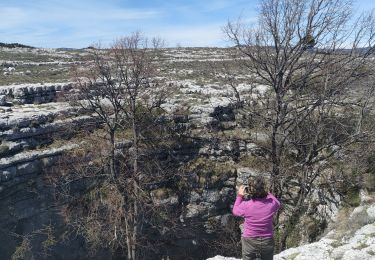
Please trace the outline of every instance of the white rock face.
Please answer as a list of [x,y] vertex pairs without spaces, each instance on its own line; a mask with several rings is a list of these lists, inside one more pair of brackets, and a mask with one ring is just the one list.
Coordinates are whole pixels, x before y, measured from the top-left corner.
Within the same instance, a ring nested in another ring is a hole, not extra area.
[[215,256],[215,257],[207,259],[208,260],[238,260],[240,259],[228,257],[219,256]]
[[345,260],[356,259],[375,259],[375,225],[373,223],[364,226],[354,234],[354,235],[349,241],[324,238],[317,242],[295,248],[291,248],[282,252],[273,258],[277,260],[291,259],[298,260],[315,260],[325,259],[330,260],[341,259]]
[[369,206],[366,211],[367,211],[367,212],[369,219],[370,222],[374,222],[375,220],[375,204],[372,204],[374,205]]
[[302,259],[306,260],[315,259],[331,259],[329,251],[333,249],[332,245],[330,244],[334,242],[334,240],[328,239],[323,239],[318,242],[313,243],[295,248],[291,248],[282,252],[274,257],[274,259],[298,259],[302,260]]
[[4,106],[6,103],[6,95],[0,95],[0,106]]
[[[48,103],[54,100],[57,93],[67,91],[72,87],[72,83],[68,82],[69,83],[56,83],[34,84],[20,84],[16,85],[0,86],[0,95],[4,96],[8,96],[11,101],[11,103],[16,104],[21,104],[44,103]],[[0,106],[5,104],[0,103]]]

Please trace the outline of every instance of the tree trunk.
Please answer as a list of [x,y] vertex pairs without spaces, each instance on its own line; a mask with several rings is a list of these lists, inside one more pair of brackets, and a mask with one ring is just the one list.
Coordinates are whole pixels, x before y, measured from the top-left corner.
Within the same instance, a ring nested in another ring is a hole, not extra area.
[[115,134],[114,130],[111,130],[110,133],[110,142],[111,148],[110,146],[111,152],[110,150],[111,155],[110,156],[110,173],[113,179],[114,178],[116,177],[115,162]]
[[138,236],[138,231],[139,233],[138,227],[139,225],[138,220],[139,216],[138,207],[137,197],[138,193],[137,181],[138,173],[138,159],[139,155],[138,146],[138,136],[136,120],[135,102],[134,101],[132,110],[133,114],[132,122],[133,142],[134,153],[133,166],[133,188],[135,196],[134,198],[133,207],[133,222],[132,247],[132,260],[136,260],[137,256],[137,247],[136,247]]
[[272,127],[271,146],[272,168],[272,191],[275,195],[275,196],[280,198],[282,194],[279,176],[280,178],[280,165],[279,146],[280,146],[278,142],[277,137],[280,125],[281,103],[281,98],[279,94],[280,93],[276,93],[277,99],[277,105],[275,121]]
[[279,251],[281,251],[285,250],[287,245],[286,245],[288,237],[292,234],[290,234],[296,226],[300,218],[305,211],[304,202],[306,195],[304,191],[302,191],[299,195],[298,201],[290,216],[285,224],[285,227],[280,237],[279,244]]
[[138,208],[137,201],[135,200],[133,204],[134,210],[134,218],[132,240],[133,244],[132,245],[132,259],[135,260],[137,259],[137,245],[136,247],[138,240],[137,242],[138,228]]
[[127,258],[130,260],[132,259],[132,253],[131,255],[132,250],[131,249],[132,245],[131,240],[131,234],[129,224],[128,218],[126,218],[125,223],[125,232],[126,238],[127,254]]

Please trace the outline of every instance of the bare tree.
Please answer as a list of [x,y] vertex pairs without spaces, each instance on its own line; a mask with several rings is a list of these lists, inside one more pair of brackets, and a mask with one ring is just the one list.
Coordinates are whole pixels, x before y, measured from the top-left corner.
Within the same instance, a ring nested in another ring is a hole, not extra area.
[[253,80],[250,84],[263,86],[264,88],[243,97],[246,106],[248,126],[257,126],[263,134],[267,134],[268,140],[257,143],[264,151],[269,160],[273,192],[285,202],[287,219],[280,240],[280,249],[285,248],[288,234],[298,219],[306,210],[306,199],[323,179],[332,181],[325,186],[332,187],[338,180],[338,176],[332,179],[325,176],[331,166],[330,161],[336,159],[338,153],[343,151],[351,145],[364,139],[370,134],[360,127],[363,119],[363,109],[369,105],[368,99],[363,98],[374,92],[368,90],[374,84],[373,75],[374,67],[373,58],[375,34],[375,25],[373,13],[360,14],[356,19],[352,11],[351,1],[343,0],[263,0],[260,5],[259,17],[257,25],[247,27],[239,22],[229,22],[224,30],[239,52],[238,60],[247,69]]
[[[162,40],[155,38],[150,40],[143,36],[139,31],[130,36],[121,38],[115,41],[113,45],[108,49],[103,49],[99,45],[92,49],[89,56],[85,67],[74,67],[75,81],[79,91],[78,95],[72,96],[71,100],[74,105],[78,105],[98,118],[104,125],[110,142],[112,146],[110,154],[110,167],[111,173],[114,177],[116,174],[114,159],[115,141],[115,134],[116,130],[125,128],[131,125],[133,133],[133,143],[136,148],[138,135],[135,120],[138,106],[144,106],[150,110],[159,106],[165,97],[165,93],[162,88],[158,88],[159,84],[156,79],[156,67],[154,62],[157,57],[158,49],[163,46]],[[137,167],[137,149],[135,149],[134,163],[135,171]]]
[[[139,33],[133,33],[133,35],[116,40],[110,49],[92,48],[85,67],[75,67],[74,71],[79,92],[72,96],[74,105],[78,105],[90,116],[97,118],[102,126],[102,130],[98,130],[96,135],[87,136],[86,144],[82,144],[83,154],[68,157],[71,162],[64,174],[58,169],[69,202],[64,212],[67,221],[95,247],[108,247],[114,252],[125,249],[128,259],[139,259],[145,251],[140,249],[146,245],[148,251],[157,249],[155,240],[151,240],[154,232],[172,233],[176,225],[173,221],[178,218],[170,217],[178,213],[162,203],[156,203],[151,191],[159,188],[166,193],[172,192],[163,186],[172,186],[177,175],[169,151],[173,149],[175,134],[173,123],[169,120],[160,106],[164,101],[168,92],[162,83],[157,81],[157,63],[158,51],[163,42],[158,39],[149,40]],[[84,192],[72,195],[69,187],[74,183],[83,179],[91,179]],[[103,158],[108,158],[108,167],[103,167]],[[150,235],[145,234],[145,228],[149,228]]]

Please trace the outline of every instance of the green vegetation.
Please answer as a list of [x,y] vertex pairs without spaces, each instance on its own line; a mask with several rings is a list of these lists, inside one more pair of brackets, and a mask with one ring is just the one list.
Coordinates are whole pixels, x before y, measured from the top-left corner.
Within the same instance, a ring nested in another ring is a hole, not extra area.
[[350,206],[355,207],[359,206],[361,201],[359,193],[359,189],[355,187],[348,189],[345,199],[345,200]]
[[[2,85],[29,83],[56,82],[67,81],[71,75],[69,73],[71,65],[66,62],[82,62],[85,58],[90,50],[86,49],[64,49],[46,50],[26,47],[15,49],[11,47],[0,49],[0,58],[3,62],[0,66],[0,80]],[[175,53],[173,49],[165,49],[161,51],[158,56],[159,67],[161,76],[165,77],[172,80],[192,80],[196,84],[201,86],[209,84],[217,84],[221,86],[228,83],[223,76],[227,67],[237,75],[241,75],[242,80],[237,79],[238,83],[242,82],[246,83],[246,76],[247,72],[236,62],[228,58],[228,49],[214,48],[198,48],[194,51],[189,48],[184,48]],[[1,68],[15,67],[15,72],[4,75]],[[218,53],[217,56],[212,57],[213,53]],[[29,71],[26,75],[18,72],[25,72]],[[22,45],[18,46],[14,47],[22,47]]]
[[9,150],[10,152],[9,146],[5,145],[0,145],[0,157],[1,157],[9,155]]
[[[233,162],[216,162],[211,160],[207,158],[200,157],[196,159],[187,163],[185,169],[189,172],[195,172],[197,176],[196,182],[199,184],[199,188],[202,189],[216,187],[223,181],[235,175],[235,166]],[[182,179],[181,186],[191,185],[189,183],[185,183]]]
[[345,207],[341,209],[340,209],[337,215],[336,220],[334,227],[333,227],[336,231],[333,237],[335,239],[340,240],[344,237],[353,235],[357,230],[365,225],[369,224],[369,217],[367,213],[366,209],[364,209],[358,212],[352,213],[354,208],[350,207]]
[[22,44],[16,43],[6,43],[0,42],[0,47],[11,48],[27,48],[32,49],[36,47],[34,47]]
[[339,247],[343,245],[343,242],[336,240],[330,244],[333,248],[335,248]]
[[288,256],[287,260],[293,260],[301,253],[295,252],[297,253],[294,253],[289,256]]
[[[35,259],[42,259],[49,258],[49,252],[53,246],[57,245],[57,242],[52,225],[48,225],[40,229],[34,231],[26,235],[19,235],[21,242],[16,248],[15,252],[12,254],[11,258],[12,260]],[[39,245],[41,250],[39,252],[35,250],[35,247],[39,247]]]
[[[13,260],[20,260],[30,258],[30,253],[32,249],[31,248],[30,240],[26,238],[24,238],[19,246],[16,247],[16,249],[11,258]],[[33,258],[33,257],[31,258],[32,260]]]
[[352,247],[357,250],[361,250],[368,247],[369,245],[366,244],[362,242],[360,243],[355,247]]

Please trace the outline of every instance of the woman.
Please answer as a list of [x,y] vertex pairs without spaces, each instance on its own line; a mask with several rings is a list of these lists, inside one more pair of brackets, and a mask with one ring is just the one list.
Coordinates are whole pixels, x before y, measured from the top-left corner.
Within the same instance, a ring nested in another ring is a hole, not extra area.
[[266,191],[265,179],[261,176],[259,176],[249,181],[251,200],[246,201],[242,199],[246,194],[246,187],[242,185],[239,189],[233,209],[233,214],[236,216],[244,217],[245,221],[241,239],[242,245],[242,256],[243,260],[249,260],[258,257],[264,260],[273,259],[273,253],[274,247],[272,222],[273,216],[280,206],[280,202],[270,193]]

